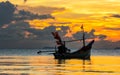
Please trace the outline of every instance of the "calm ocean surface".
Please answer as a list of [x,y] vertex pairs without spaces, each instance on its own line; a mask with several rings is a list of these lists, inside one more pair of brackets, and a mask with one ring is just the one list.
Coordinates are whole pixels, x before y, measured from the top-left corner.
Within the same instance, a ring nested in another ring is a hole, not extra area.
[[[0,75],[120,75],[120,50],[92,50],[92,54],[91,59],[89,62],[88,60],[84,61],[79,59],[59,60],[55,60],[51,52],[43,52],[42,54],[38,55],[37,52],[41,49],[0,49]],[[53,50],[48,50],[51,51]]]

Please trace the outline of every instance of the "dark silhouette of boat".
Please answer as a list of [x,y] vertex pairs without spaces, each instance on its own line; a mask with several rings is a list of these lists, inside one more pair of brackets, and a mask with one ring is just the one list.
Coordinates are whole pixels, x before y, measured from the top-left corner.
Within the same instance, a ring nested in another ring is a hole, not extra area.
[[90,60],[91,53],[91,49],[94,42],[94,40],[93,40],[86,46],[84,46],[80,49],[74,52],[70,53],[59,53],[57,52],[53,53],[56,60],[57,59],[81,59]]
[[[62,41],[58,33],[59,32],[52,32],[52,34],[57,41],[56,40],[57,45],[59,45],[58,49],[57,51],[55,47],[55,53],[53,53],[55,59],[77,59],[90,60],[91,53],[91,49],[94,42],[94,40],[93,40],[86,45],[85,44],[85,36],[83,27],[81,27],[83,30],[83,38],[80,40],[83,40],[83,47],[78,50],[74,52],[69,52],[69,50],[67,47],[66,49],[65,42],[67,42],[69,41]],[[77,40],[71,40],[71,41],[68,42],[76,41],[79,41]]]

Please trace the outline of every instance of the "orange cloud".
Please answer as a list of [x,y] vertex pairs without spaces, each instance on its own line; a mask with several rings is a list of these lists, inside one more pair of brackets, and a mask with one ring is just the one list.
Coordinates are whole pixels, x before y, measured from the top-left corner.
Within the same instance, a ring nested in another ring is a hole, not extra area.
[[[84,20],[85,19],[78,21],[80,20],[76,20],[70,19],[72,20],[68,19],[69,20],[65,19],[58,19],[56,20],[49,19],[45,20],[34,20],[29,22],[31,27],[34,28],[39,29],[43,29],[50,26],[55,26],[57,27],[56,30],[62,30],[58,27],[61,26],[68,26],[69,28],[70,29],[66,31],[69,32],[65,35],[71,37],[72,35],[73,34],[78,33],[76,32],[81,31],[81,28],[80,28],[83,23],[85,27],[85,31],[89,32],[91,29],[95,29],[95,35],[99,35],[102,34],[107,36],[106,40],[116,41],[120,41],[119,40],[120,35],[117,33],[120,33],[120,30],[114,30],[106,29],[106,27],[118,28],[119,26],[120,25],[115,25],[113,24],[117,22],[115,22],[111,24],[111,22],[106,21],[92,20],[90,21],[89,19],[88,21]],[[114,18],[113,20],[115,21]]]

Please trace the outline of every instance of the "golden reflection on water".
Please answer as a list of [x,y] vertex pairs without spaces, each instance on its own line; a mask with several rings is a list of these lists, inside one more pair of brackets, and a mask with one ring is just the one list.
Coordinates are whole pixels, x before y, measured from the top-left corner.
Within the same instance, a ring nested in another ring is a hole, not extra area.
[[120,75],[120,56],[93,56],[92,55],[91,60],[85,60],[85,61],[78,59],[61,60],[56,60],[52,57],[54,56],[0,56],[0,68],[1,66],[0,71],[0,75]]

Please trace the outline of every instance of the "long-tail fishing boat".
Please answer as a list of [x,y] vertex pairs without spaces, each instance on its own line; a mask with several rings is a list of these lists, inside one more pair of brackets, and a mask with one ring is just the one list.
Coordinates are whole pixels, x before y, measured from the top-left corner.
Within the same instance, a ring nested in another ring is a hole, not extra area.
[[91,53],[91,49],[94,42],[94,40],[90,41],[86,46],[85,41],[85,35],[83,26],[82,24],[81,28],[83,32],[83,36],[82,39],[78,39],[83,41],[83,45],[82,48],[79,49],[74,52],[69,52],[70,50],[65,46],[65,42],[68,42],[75,41],[77,40],[63,41],[62,41],[60,36],[59,36],[58,32],[52,32],[52,34],[57,41],[56,42],[59,46],[56,48],[58,49],[57,51],[55,47],[55,53],[53,53],[55,59],[77,59],[90,60]]

